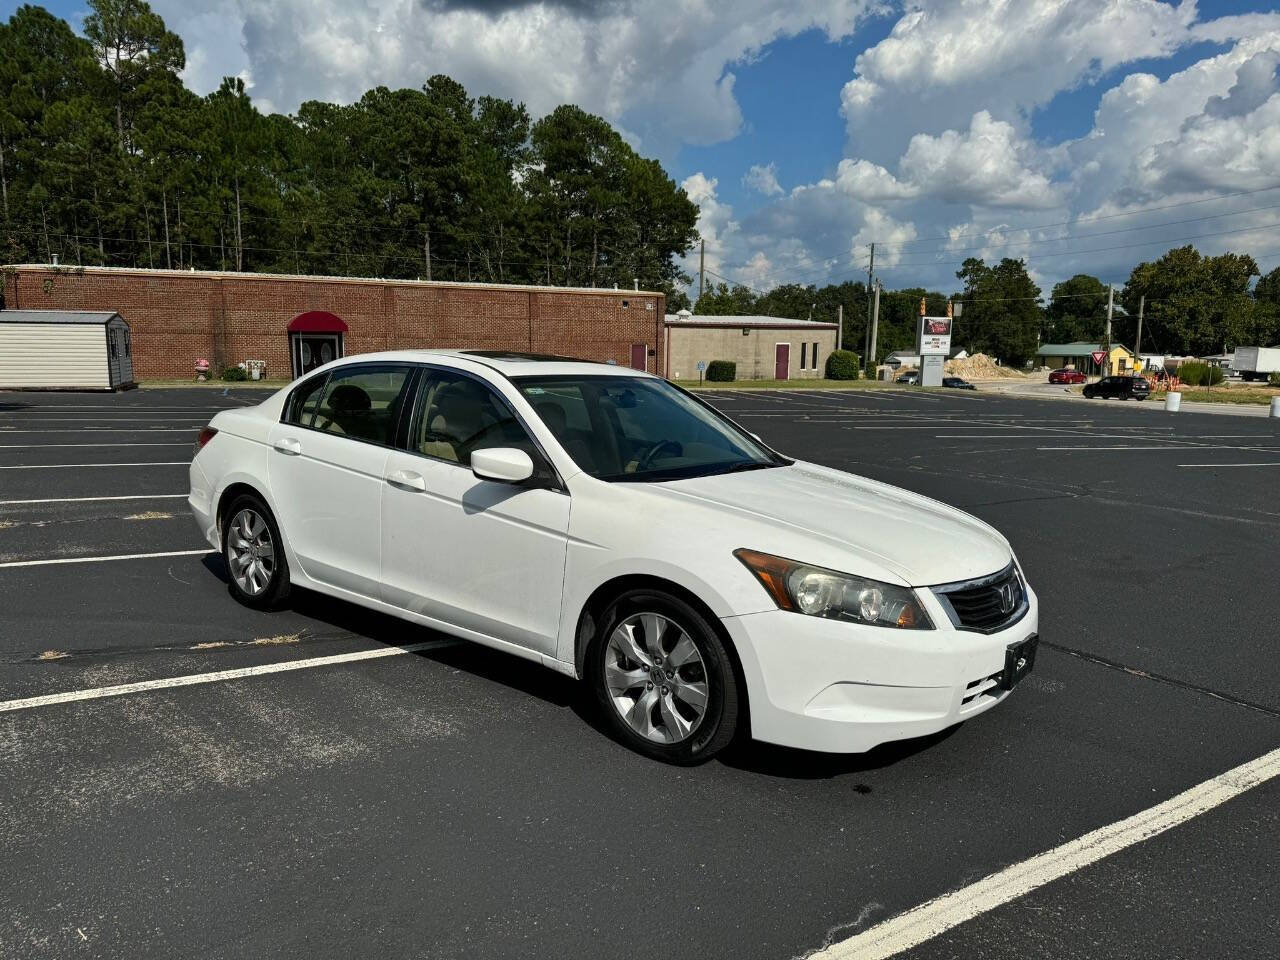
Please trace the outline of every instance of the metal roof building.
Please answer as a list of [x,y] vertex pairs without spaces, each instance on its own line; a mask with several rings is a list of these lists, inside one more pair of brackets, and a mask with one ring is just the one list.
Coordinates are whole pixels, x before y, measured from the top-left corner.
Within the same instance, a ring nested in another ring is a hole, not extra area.
[[105,311],[0,310],[0,389],[70,389],[115,390],[134,386],[130,327],[118,313]]

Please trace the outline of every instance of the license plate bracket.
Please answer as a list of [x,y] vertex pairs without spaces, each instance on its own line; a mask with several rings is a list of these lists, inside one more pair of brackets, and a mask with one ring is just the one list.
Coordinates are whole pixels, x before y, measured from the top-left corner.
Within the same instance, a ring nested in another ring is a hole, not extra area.
[[1006,691],[1011,690],[1032,671],[1034,664],[1039,641],[1038,633],[1023,640],[1009,645],[1006,649],[1005,665],[999,683],[999,688]]

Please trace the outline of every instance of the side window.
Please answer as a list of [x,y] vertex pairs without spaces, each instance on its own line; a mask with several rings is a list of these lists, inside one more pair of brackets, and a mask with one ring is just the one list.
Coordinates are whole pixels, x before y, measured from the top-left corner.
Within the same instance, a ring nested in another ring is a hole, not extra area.
[[301,426],[311,427],[315,411],[323,392],[323,388],[328,378],[328,373],[309,378],[294,389],[287,402],[284,417],[285,422]]
[[131,332],[127,330],[124,333],[124,351],[126,357],[131,357]]
[[395,442],[395,431],[411,370],[409,366],[368,364],[341,367],[331,372],[311,423],[311,428],[391,447]]
[[805,370],[807,366],[807,350],[808,346],[807,342],[801,342],[800,369]]
[[513,447],[526,451],[535,462],[535,476],[550,478],[550,473],[539,451],[505,400],[489,387],[473,378],[447,371],[432,370],[426,373],[419,388],[416,414],[410,439],[410,449],[414,452],[469,468],[474,450],[498,447]]

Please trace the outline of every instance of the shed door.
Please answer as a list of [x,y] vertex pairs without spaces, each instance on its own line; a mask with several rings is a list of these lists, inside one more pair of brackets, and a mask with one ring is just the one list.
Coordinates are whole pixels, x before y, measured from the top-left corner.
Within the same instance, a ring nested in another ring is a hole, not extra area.
[[775,379],[784,380],[789,379],[789,367],[790,343],[778,343],[775,347]]

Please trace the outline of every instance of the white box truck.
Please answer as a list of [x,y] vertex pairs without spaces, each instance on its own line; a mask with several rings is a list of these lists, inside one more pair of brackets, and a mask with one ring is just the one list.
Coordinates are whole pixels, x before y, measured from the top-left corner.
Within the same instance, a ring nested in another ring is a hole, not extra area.
[[1236,347],[1232,364],[1232,369],[1241,375],[1244,381],[1267,380],[1272,372],[1280,372],[1280,347],[1265,348],[1261,347]]

